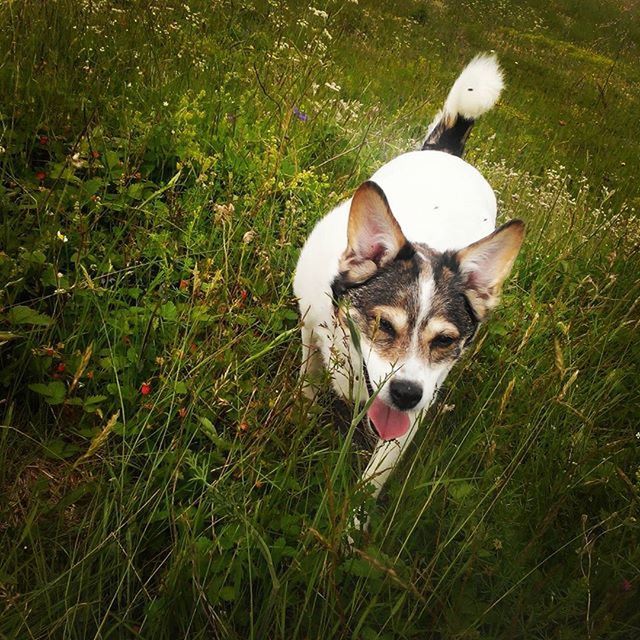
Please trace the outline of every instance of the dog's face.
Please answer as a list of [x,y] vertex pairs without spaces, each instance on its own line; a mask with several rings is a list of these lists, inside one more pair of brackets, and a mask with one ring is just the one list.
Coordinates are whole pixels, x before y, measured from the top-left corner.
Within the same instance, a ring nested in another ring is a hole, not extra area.
[[360,348],[370,389],[378,392],[367,414],[382,439],[394,439],[406,433],[415,414],[427,408],[452,367],[472,340],[480,323],[497,303],[501,285],[511,269],[523,240],[524,224],[513,220],[485,238],[457,252],[439,253],[422,244],[408,242],[389,208],[385,195],[374,182],[366,182],[357,191],[352,201],[348,229],[348,246],[342,257],[339,276],[334,283],[334,290],[342,300],[337,313],[340,323],[355,325],[360,335]]

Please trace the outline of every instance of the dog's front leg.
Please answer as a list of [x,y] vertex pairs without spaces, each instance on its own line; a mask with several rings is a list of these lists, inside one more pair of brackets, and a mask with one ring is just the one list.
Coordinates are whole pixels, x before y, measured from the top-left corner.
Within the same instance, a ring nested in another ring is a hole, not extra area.
[[[419,419],[414,418],[407,434],[397,439],[389,441],[378,440],[371,458],[363,474],[361,481],[363,485],[372,485],[374,489],[372,497],[377,498],[391,473],[415,435]],[[369,516],[361,510],[354,513],[352,520],[355,528],[366,530],[368,526]]]
[[313,401],[317,395],[318,389],[318,379],[323,369],[323,365],[322,356],[317,345],[315,336],[313,330],[303,324],[302,331],[302,359],[300,373],[300,377],[302,381],[302,392],[309,400]]

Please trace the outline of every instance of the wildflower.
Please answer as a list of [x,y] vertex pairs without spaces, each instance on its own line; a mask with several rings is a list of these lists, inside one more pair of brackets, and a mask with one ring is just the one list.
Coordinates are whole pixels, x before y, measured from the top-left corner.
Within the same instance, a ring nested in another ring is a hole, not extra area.
[[162,103],[164,107],[168,107],[169,106],[169,102],[165,100],[166,101],[162,101],[164,102]]
[[229,221],[231,217],[235,210],[234,205],[231,203],[227,204],[214,204],[214,221],[218,224]]
[[248,294],[246,290],[244,289],[243,288],[240,292],[240,297],[242,301],[245,301],[247,298]]
[[81,157],[79,152],[76,152],[71,158],[71,164],[76,168],[81,168],[85,166],[85,162]]
[[328,82],[324,84],[326,85],[325,86],[331,90],[337,92],[339,92],[341,88],[337,83],[333,82]]
[[65,235],[59,230],[58,229],[56,236],[58,240],[64,243],[67,243],[68,241],[68,237]]
[[243,236],[243,243],[248,244],[252,242],[256,236],[256,232],[253,230],[248,230]]
[[294,106],[293,109],[293,113],[300,121],[305,122],[308,120],[308,115],[299,109],[298,107]]
[[140,388],[140,393],[144,396],[149,395],[151,392],[152,388],[150,383],[148,382],[143,382]]
[[316,16],[324,18],[322,19],[327,19],[328,15],[326,11],[321,10],[311,6],[309,6],[309,10]]
[[41,182],[44,181],[46,177],[46,173],[42,171],[40,171],[35,174],[36,179]]

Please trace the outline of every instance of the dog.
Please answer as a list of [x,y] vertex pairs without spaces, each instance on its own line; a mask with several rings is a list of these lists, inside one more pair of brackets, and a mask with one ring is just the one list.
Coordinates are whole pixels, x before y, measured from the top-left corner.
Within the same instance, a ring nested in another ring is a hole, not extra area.
[[294,278],[294,291],[301,313],[303,392],[312,399],[317,394],[319,373],[328,371],[334,391],[345,401],[361,406],[378,439],[361,481],[372,485],[375,498],[416,433],[423,413],[430,407],[447,375],[498,302],[502,285],[512,268],[524,239],[524,222],[515,219],[495,229],[497,204],[494,192],[480,172],[462,159],[465,144],[476,119],[495,105],[503,88],[503,74],[495,56],[478,55],[466,66],[453,85],[442,108],[429,127],[421,149],[402,154],[381,167],[370,179],[358,187],[352,198],[340,204],[317,223],[301,251]]

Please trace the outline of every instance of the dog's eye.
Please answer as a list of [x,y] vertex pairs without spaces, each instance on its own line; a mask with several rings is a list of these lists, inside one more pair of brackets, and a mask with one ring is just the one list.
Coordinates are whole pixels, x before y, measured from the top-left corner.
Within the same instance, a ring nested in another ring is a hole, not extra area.
[[440,334],[432,339],[431,344],[431,348],[443,348],[448,347],[455,343],[456,339],[448,335],[444,334]]
[[378,329],[387,335],[393,337],[396,333],[394,328],[390,321],[389,321],[384,318],[377,318],[377,325]]

